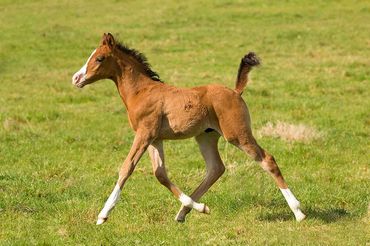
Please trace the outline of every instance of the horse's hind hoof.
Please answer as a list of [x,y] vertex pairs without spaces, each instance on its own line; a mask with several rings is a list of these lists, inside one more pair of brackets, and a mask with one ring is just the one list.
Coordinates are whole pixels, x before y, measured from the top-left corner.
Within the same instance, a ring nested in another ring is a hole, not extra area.
[[176,216],[175,219],[175,221],[182,223],[186,222],[185,221],[186,214],[185,214],[180,210]]
[[299,210],[294,213],[295,215],[296,221],[299,222],[303,221],[306,217],[305,213],[304,215],[303,212],[300,210]]
[[208,214],[210,214],[210,210],[208,206],[206,205],[204,205],[203,213]]
[[176,221],[180,223],[185,223],[185,218],[180,218],[176,217],[175,220]]

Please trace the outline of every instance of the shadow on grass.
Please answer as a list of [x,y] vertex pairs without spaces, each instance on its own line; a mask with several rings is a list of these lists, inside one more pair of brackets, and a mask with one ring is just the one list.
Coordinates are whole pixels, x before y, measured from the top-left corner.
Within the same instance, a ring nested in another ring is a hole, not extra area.
[[[258,215],[257,215],[256,219],[262,221],[295,221],[295,217],[284,200],[279,198],[279,199],[266,200],[265,198],[258,196],[254,196],[249,194],[245,194],[233,200],[229,200],[225,208],[231,213],[238,213],[241,211],[250,207],[252,208],[258,206],[262,207],[262,212]],[[319,220],[326,224],[333,223],[346,218],[350,216],[350,212],[342,208],[324,208],[308,206],[302,206],[302,212],[307,216],[305,220]]]
[[[307,218],[305,219],[317,219],[322,221],[325,223],[332,223],[342,219],[349,216],[350,214],[349,212],[344,209],[340,208],[330,208],[328,209],[314,208],[307,207],[301,210],[306,214]],[[263,221],[283,221],[294,220],[294,216],[289,210],[289,213],[284,212],[280,212],[271,214],[265,214],[259,215],[257,219]]]

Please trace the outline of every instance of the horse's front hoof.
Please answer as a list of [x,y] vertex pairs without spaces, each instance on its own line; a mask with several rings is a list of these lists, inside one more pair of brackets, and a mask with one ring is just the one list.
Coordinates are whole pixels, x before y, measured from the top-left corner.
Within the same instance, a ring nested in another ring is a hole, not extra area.
[[108,218],[98,218],[97,223],[96,221],[96,225],[100,225],[106,222]]

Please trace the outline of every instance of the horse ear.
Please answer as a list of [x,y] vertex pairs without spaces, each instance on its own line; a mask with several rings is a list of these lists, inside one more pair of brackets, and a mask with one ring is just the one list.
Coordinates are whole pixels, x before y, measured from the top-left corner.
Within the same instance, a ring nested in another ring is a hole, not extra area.
[[100,46],[105,44],[104,43],[104,42],[106,38],[106,33],[103,33],[103,35],[100,42]]
[[115,47],[116,43],[114,38],[112,34],[111,33],[105,34],[107,33],[104,33],[101,41],[101,45],[106,45],[112,49]]

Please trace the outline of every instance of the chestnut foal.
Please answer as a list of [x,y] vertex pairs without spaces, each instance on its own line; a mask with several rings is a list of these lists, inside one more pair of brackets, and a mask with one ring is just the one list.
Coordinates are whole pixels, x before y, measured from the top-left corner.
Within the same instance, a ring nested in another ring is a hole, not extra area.
[[[241,96],[242,92],[248,81],[248,74],[252,67],[259,64],[258,58],[252,51],[241,60],[235,90],[230,89],[221,85],[208,85],[187,89],[183,89],[164,84],[160,80],[158,74],[152,71],[145,57],[135,50],[130,49],[115,41],[114,37],[110,33],[104,34],[98,48],[92,53],[83,67],[73,75],[72,83],[79,88],[102,79],[109,79],[113,80],[127,109],[130,125],[136,133],[132,146],[119,172],[119,177],[115,187],[98,216],[97,224],[102,224],[107,220],[109,213],[115,206],[125,183],[134,170],[143,153],[148,149],[152,164],[154,173],[160,183],[170,190],[182,205],[176,217],[177,221],[183,222],[191,209],[207,214],[211,211],[205,204],[197,202],[224,172],[225,168],[218,151],[218,141],[221,135],[229,142],[248,154],[255,160],[260,163],[261,167],[272,176],[298,221],[304,220],[305,216],[299,208],[300,204],[288,187],[273,157],[258,145],[252,134],[250,116],[246,105]],[[186,195],[173,183],[169,179],[166,173],[162,140],[167,139],[181,139],[195,137],[206,164],[206,174],[204,179],[190,196]]]

